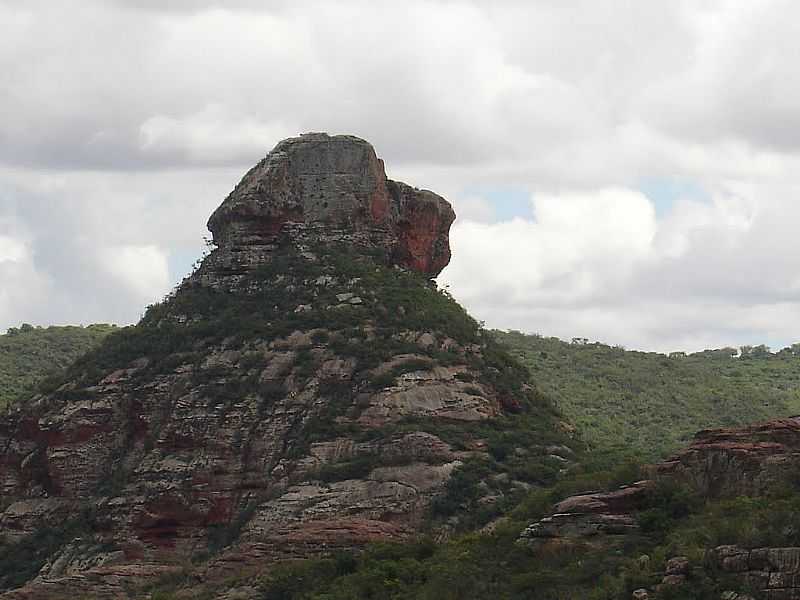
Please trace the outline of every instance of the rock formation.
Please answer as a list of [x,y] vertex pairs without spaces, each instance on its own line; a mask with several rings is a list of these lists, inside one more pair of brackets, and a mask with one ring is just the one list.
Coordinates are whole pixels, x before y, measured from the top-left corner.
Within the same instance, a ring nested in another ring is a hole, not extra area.
[[647,480],[609,492],[589,492],[569,497],[555,505],[552,514],[532,524],[521,533],[520,540],[524,543],[532,545],[554,539],[585,538],[600,535],[628,535],[639,531],[634,514],[642,504],[643,498],[652,487],[654,482]]
[[790,474],[800,466],[800,416],[739,428],[730,428],[700,431],[688,447],[651,469],[653,477],[669,477],[687,484],[703,495],[711,498],[761,494]]
[[[707,499],[728,499],[740,496],[760,496],[782,484],[795,483],[800,463],[800,416],[737,428],[711,429],[698,432],[690,445],[666,460],[645,468],[650,478],[610,492],[589,492],[569,497],[557,504],[552,514],[531,524],[521,534],[519,542],[534,547],[550,543],[565,544],[590,541],[598,536],[604,536],[604,542],[610,548],[616,543],[624,542],[625,537],[639,534],[637,514],[648,505],[648,496],[659,483],[675,483],[686,486],[700,497]],[[745,588],[778,600],[800,599],[800,547],[758,548],[749,549],[727,545],[708,549],[706,562],[721,573],[731,576]],[[668,561],[662,582],[653,591],[684,583],[688,570],[686,559],[679,557]],[[640,598],[657,598],[643,589],[637,591]],[[729,598],[745,600],[748,596],[730,592]]]
[[209,263],[218,272],[227,271],[230,283],[267,260],[276,246],[344,242],[382,256],[384,261],[412,269],[431,277],[437,276],[450,260],[448,231],[456,216],[449,203],[436,194],[387,179],[383,164],[370,144],[353,136],[332,136],[315,133],[281,141],[266,158],[253,167],[209,219],[208,227],[220,249]]
[[[723,573],[734,576],[748,585],[749,589],[756,590],[772,600],[795,600],[800,597],[800,547],[780,548],[762,548],[746,549],[735,546],[718,546],[708,553],[708,559],[711,565]],[[747,600],[744,596],[730,595],[731,600]]]
[[[168,299],[150,309],[139,324],[111,335],[100,349],[77,361],[62,380],[0,418],[0,529],[8,556],[35,548],[34,557],[14,573],[0,574],[1,598],[124,597],[139,584],[195,561],[198,576],[210,581],[278,560],[410,536],[421,526],[433,499],[442,495],[455,468],[486,449],[470,426],[500,414],[504,407],[524,407],[531,390],[506,374],[510,367],[472,319],[429,280],[449,262],[448,229],[455,216],[449,204],[437,195],[388,180],[370,144],[354,137],[311,134],[283,141],[241,181],[208,221],[217,247]],[[440,424],[457,425],[458,447],[439,434]]]

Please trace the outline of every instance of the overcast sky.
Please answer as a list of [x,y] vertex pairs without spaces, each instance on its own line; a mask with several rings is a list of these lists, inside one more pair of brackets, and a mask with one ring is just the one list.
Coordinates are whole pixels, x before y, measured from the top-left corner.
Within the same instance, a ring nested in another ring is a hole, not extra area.
[[484,1],[251,1],[87,0],[70,2],[0,1],[0,330],[26,322],[37,324],[109,322],[130,323],[181,279],[202,251],[206,219],[246,171],[284,137],[307,131],[355,134],[373,142],[391,177],[444,194],[459,215],[451,235],[453,261],[439,278],[474,315],[491,326],[569,338],[579,336],[634,348],[664,351],[765,343],[776,349],[800,339],[800,70],[800,5],[790,1]]

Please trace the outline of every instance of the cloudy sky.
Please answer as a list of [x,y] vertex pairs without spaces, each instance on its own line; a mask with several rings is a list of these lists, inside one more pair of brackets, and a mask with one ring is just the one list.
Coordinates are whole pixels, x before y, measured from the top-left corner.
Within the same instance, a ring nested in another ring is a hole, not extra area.
[[415,1],[304,1],[78,0],[71,2],[0,1],[0,330],[20,324],[131,322],[179,281],[202,251],[206,219],[244,172],[282,138],[307,131],[356,134],[373,142],[391,177],[439,192],[452,202],[459,216],[451,235],[454,259],[439,278],[474,315],[491,326],[569,338],[579,336],[640,349],[689,350],[760,342],[778,348],[800,340],[800,71],[800,7],[792,1]]

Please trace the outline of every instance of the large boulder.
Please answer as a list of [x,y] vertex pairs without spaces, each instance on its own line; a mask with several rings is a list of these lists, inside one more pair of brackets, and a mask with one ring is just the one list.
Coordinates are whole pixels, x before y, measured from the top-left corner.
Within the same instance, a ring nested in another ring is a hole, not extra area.
[[310,133],[282,141],[262,160],[248,172],[209,220],[208,225],[215,243],[222,247],[258,246],[283,241],[299,242],[333,240],[384,251],[389,261],[434,277],[448,264],[450,257],[448,233],[455,216],[449,203],[436,194],[387,179],[382,161],[368,142],[353,136]]
[[[217,246],[171,296],[149,309],[139,324],[110,335],[99,349],[80,360],[52,387],[0,416],[0,598],[118,597],[120,577],[129,588],[194,561],[209,582],[283,560],[356,547],[378,540],[401,540],[420,532],[433,501],[446,492],[451,475],[465,460],[483,454],[479,424],[532,392],[478,324],[429,281],[449,260],[448,229],[455,216],[449,204],[437,195],[385,179],[384,166],[368,143],[353,137],[313,134],[286,140],[251,170],[208,221]],[[41,536],[48,541],[37,562],[27,561],[21,573],[7,578],[2,561]],[[439,437],[442,430],[461,435],[458,447]],[[28,584],[4,596],[3,591],[26,580]]]

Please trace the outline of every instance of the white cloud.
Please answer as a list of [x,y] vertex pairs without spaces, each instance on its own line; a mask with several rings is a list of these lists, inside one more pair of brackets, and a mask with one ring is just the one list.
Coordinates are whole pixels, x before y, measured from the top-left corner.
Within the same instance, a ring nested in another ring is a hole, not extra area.
[[494,326],[542,332],[567,338],[581,336],[646,349],[691,349],[756,342],[782,345],[800,337],[800,257],[793,251],[800,212],[797,189],[773,190],[731,185],[707,202],[679,201],[659,220],[650,201],[639,193],[620,189],[542,197],[535,200],[536,221],[517,220],[491,224],[464,223],[453,228],[454,260],[441,277],[476,315]]
[[120,246],[103,249],[100,259],[110,279],[118,281],[122,285],[121,293],[128,291],[135,293],[138,297],[150,298],[152,302],[159,300],[169,286],[170,280],[167,257],[158,247],[150,246]]
[[27,257],[27,250],[25,245],[20,241],[8,236],[0,235],[0,263],[5,262],[20,262]]
[[275,140],[291,136],[293,132],[277,123],[271,124],[261,123],[247,115],[231,116],[224,107],[217,105],[209,105],[199,112],[178,118],[161,115],[150,117],[139,128],[140,149],[142,154],[155,157],[162,156],[168,157],[183,156],[187,162],[213,164],[219,161],[219,157],[231,157],[231,160],[245,161],[250,157],[257,156],[273,144]]
[[[454,260],[442,277],[478,316],[494,324],[568,336],[585,335],[638,347],[700,347],[721,343],[800,340],[795,314],[800,277],[793,227],[800,217],[800,89],[794,58],[800,51],[800,8],[787,0],[639,3],[623,1],[523,2],[346,0],[341,2],[89,0],[82,3],[0,0],[0,114],[14,116],[0,121],[0,326],[29,321],[135,320],[144,302],[176,280],[174,269],[199,248],[206,218],[242,175],[282,137],[307,130],[353,133],[373,142],[392,176],[451,198],[460,217],[453,229]],[[689,181],[708,194],[707,202],[687,196],[658,211],[637,189],[643,180]],[[535,216],[497,223],[506,214],[475,189],[529,189]]]
[[656,231],[655,211],[648,199],[638,192],[622,189],[606,189],[593,193],[577,193],[537,196],[534,200],[534,221],[518,219],[492,224],[465,222],[454,226],[451,236],[453,260],[443,275],[443,281],[450,284],[457,296],[469,304],[509,308],[536,305],[564,307],[584,304],[589,299],[601,300],[611,288],[625,285],[632,269],[650,256]]
[[471,195],[451,195],[449,199],[456,213],[458,219],[462,222],[490,223],[496,221],[495,210],[491,203],[487,200],[477,196]]

